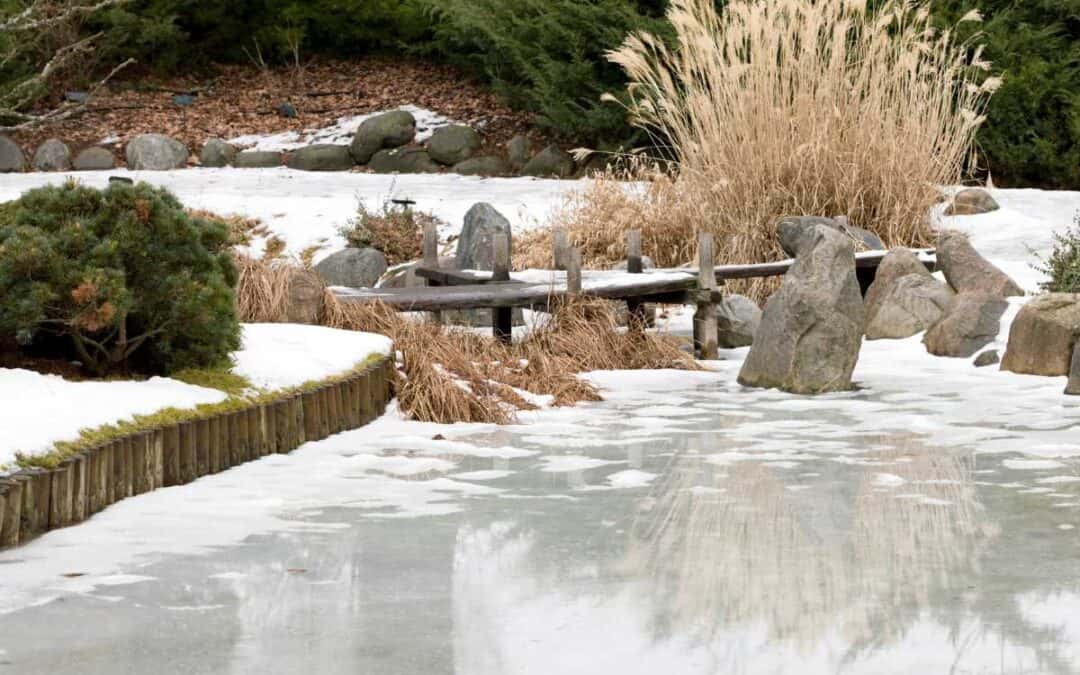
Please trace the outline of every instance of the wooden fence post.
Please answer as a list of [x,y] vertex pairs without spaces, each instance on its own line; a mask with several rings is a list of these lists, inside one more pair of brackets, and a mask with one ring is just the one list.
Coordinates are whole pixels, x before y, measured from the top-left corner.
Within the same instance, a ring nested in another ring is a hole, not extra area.
[[179,424],[172,424],[162,429],[162,451],[163,463],[162,486],[174,486],[182,484],[181,475],[181,468],[180,428]]
[[51,484],[50,491],[51,496],[49,510],[48,529],[54,529],[67,526],[71,522],[72,502],[72,472],[69,465],[63,464],[49,472]]
[[0,479],[0,500],[3,504],[0,508],[0,550],[18,545],[20,541],[21,527],[22,495],[23,482],[12,479]]
[[133,441],[130,435],[118,439],[112,458],[113,492],[110,504],[118,502],[132,495],[132,475],[131,471],[133,462]]
[[277,452],[283,454],[290,452],[293,448],[291,446],[292,440],[289,435],[289,430],[291,413],[291,409],[289,399],[279,399],[273,404],[274,414],[274,420],[273,427],[276,440]]
[[562,271],[567,269],[567,258],[570,247],[568,233],[566,229],[561,227],[555,227],[553,230],[553,269]]
[[164,486],[164,442],[165,432],[164,427],[159,427],[150,431],[151,469],[152,486],[150,490],[155,490]]
[[568,253],[567,258],[567,292],[571,295],[580,295],[582,290],[582,261],[580,251],[576,248],[571,248]]
[[71,457],[66,463],[71,473],[72,498],[71,523],[82,523],[88,516],[88,487],[89,457],[88,453],[84,452]]
[[38,469],[33,469],[17,474],[16,478],[23,481],[22,504],[22,514],[19,541],[27,541],[44,532],[48,529],[50,506],[51,484],[51,478],[48,472]]
[[695,348],[698,358],[712,360],[718,358],[718,331],[715,300],[717,285],[715,274],[714,242],[711,234],[701,232],[699,236],[698,257],[699,269],[697,307],[694,317],[693,326]]
[[[493,237],[493,254],[492,283],[499,283],[510,281],[511,242],[509,236],[505,233],[496,233]],[[512,340],[512,326],[513,308],[509,307],[492,307],[493,335],[495,339],[505,344],[509,344]]]
[[204,418],[196,421],[197,455],[197,475],[200,477],[208,475],[213,472],[213,452],[212,447],[214,443],[214,435],[210,418]]
[[[631,274],[642,274],[644,270],[643,264],[641,230],[632,230],[627,232],[627,272]],[[639,298],[627,298],[627,325],[630,330],[643,331],[649,324],[644,302]]]
[[[437,225],[432,222],[426,222],[423,229],[422,250],[422,267],[429,269],[436,270],[440,268],[438,252],[438,236]],[[440,311],[430,313],[429,318],[437,323],[443,323],[443,313]],[[428,281],[424,279],[424,286],[429,285]]]
[[209,418],[210,450],[210,466],[209,468],[211,473],[218,473],[222,471],[226,468],[226,463],[223,456],[225,451],[222,446],[222,431],[223,421],[220,416],[216,415]]
[[178,426],[178,434],[179,438],[178,445],[179,465],[178,484],[186,484],[192,482],[198,478],[198,425],[196,420],[182,421]]
[[261,457],[265,454],[264,449],[263,439],[260,433],[259,422],[260,405],[253,405],[245,411],[245,423],[247,430],[247,434],[250,454],[252,459],[256,459]]

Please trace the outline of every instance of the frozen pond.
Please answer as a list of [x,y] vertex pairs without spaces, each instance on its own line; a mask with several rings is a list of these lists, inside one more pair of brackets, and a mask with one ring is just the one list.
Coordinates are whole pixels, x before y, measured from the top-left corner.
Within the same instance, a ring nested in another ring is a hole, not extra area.
[[[495,675],[509,673],[1076,673],[1080,666],[1080,462],[1080,405],[1060,397],[1060,381],[978,372],[966,363],[922,357],[908,369],[896,344],[864,349],[859,392],[810,399],[743,390],[733,383],[738,353],[709,373],[596,374],[609,400],[573,409],[531,414],[515,427],[422,425],[386,417],[376,425],[199,481],[119,503],[83,526],[57,531],[0,559],[0,671],[23,675],[83,673],[136,674],[346,673]],[[932,368],[957,370],[939,381]]]

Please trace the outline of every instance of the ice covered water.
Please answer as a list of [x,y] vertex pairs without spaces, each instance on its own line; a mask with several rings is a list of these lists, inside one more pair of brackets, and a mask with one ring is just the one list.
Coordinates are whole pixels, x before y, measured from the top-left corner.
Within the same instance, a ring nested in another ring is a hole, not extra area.
[[[873,346],[860,367],[861,391],[817,398],[743,390],[732,382],[737,357],[706,373],[596,374],[607,402],[527,415],[519,426],[434,426],[383,419],[376,425],[199,481],[118,504],[83,526],[61,531],[0,557],[0,668],[20,673],[475,673],[1072,673],[1080,671],[1080,468],[1076,459],[1080,406],[1068,407],[1039,379],[1019,381],[1032,389],[1024,398],[918,374],[877,374]],[[1033,414],[1041,395],[1049,409]]]

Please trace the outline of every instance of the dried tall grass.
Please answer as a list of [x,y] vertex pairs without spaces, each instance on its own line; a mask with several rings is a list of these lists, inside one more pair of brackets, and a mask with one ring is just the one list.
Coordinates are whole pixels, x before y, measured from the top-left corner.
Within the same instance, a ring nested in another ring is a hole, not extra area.
[[236,294],[237,314],[241,321],[251,323],[269,323],[284,322],[287,317],[289,286],[293,277],[299,271],[297,266],[282,258],[259,260],[243,254],[236,254],[234,258],[238,272],[238,280]]
[[[958,183],[974,161],[974,140],[988,100],[1000,82],[994,77],[975,83],[988,66],[981,49],[934,28],[925,2],[890,0],[875,10],[864,0],[732,0],[721,13],[712,0],[673,0],[667,15],[677,34],[673,47],[651,34],[635,34],[608,56],[628,73],[632,123],[647,131],[675,159],[676,177],[650,170],[640,174],[646,185],[635,189],[600,180],[580,198],[569,201],[554,223],[568,228],[573,242],[586,249],[586,261],[607,262],[621,258],[625,229],[642,229],[646,253],[665,266],[691,262],[696,231],[710,231],[716,236],[719,262],[758,262],[782,257],[773,226],[785,215],[847,215],[853,224],[875,232],[889,245],[927,245],[932,237],[927,216],[941,186]],[[546,261],[547,248],[540,246],[534,262]],[[977,11],[962,20],[979,20]]]

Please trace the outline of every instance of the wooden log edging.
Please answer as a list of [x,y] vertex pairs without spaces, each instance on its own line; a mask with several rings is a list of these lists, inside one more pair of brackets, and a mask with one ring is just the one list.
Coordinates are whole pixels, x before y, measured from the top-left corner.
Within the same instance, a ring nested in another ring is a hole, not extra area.
[[52,469],[25,469],[8,476],[0,476],[0,550],[21,545],[46,532],[80,523],[117,501],[164,487],[186,484],[204,476],[274,453],[286,454],[308,442],[322,440],[335,433],[361,427],[380,417],[392,397],[395,374],[393,356],[387,356],[353,373],[304,392],[292,391],[240,407],[114,438],[67,457]]

